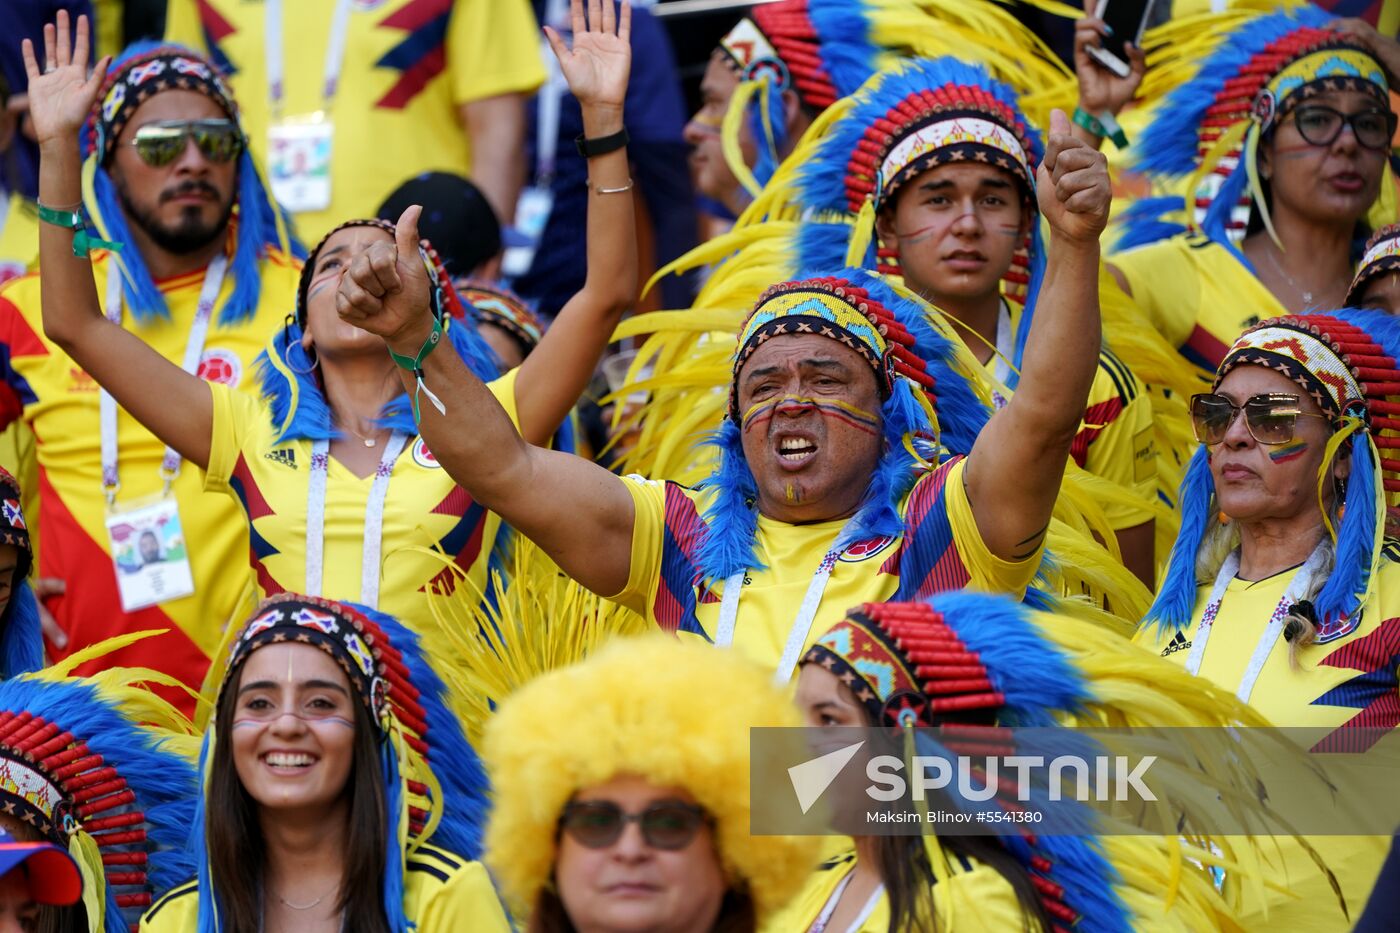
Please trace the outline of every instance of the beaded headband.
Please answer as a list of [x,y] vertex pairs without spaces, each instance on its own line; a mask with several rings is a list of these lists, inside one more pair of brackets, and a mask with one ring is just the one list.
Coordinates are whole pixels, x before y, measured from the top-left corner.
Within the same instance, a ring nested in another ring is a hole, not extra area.
[[925,365],[912,351],[914,338],[884,305],[870,296],[868,291],[842,278],[829,277],[792,281],[771,286],[762,294],[741,330],[734,362],[730,398],[730,416],[737,422],[738,373],[757,348],[775,337],[811,334],[828,337],[855,351],[873,368],[884,399],[891,394],[895,374],[908,376],[930,393],[934,387]]
[[122,63],[108,74],[83,128],[82,138],[85,144],[85,153],[98,152],[103,163],[110,157],[118,137],[136,109],[145,101],[165,90],[188,90],[202,93],[211,98],[235,124],[239,124],[238,112],[231,93],[213,65],[189,50],[178,46],[161,47]]
[[456,280],[455,285],[459,296],[464,304],[472,310],[479,323],[489,323],[504,329],[522,344],[527,353],[538,345],[543,337],[544,327],[539,318],[519,296],[507,289],[479,280],[469,278]]

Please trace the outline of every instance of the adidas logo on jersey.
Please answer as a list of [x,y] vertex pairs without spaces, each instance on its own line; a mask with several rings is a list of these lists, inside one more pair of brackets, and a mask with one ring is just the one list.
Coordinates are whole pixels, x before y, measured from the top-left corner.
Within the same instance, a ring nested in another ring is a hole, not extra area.
[[293,469],[297,469],[295,454],[294,450],[288,449],[273,450],[265,454],[265,458],[278,463],[289,467]]
[[1165,657],[1175,652],[1183,650],[1188,650],[1193,643],[1185,637],[1184,632],[1178,631],[1165,648],[1161,651],[1161,656]]

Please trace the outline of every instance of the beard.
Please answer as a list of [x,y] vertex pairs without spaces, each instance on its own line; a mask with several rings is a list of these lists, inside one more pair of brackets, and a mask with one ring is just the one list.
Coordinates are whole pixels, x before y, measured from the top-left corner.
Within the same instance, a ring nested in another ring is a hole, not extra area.
[[204,222],[200,208],[186,207],[174,224],[165,223],[158,218],[156,209],[160,203],[182,195],[197,192],[207,193],[218,199],[219,192],[205,181],[189,180],[160,193],[156,206],[146,208],[139,205],[132,199],[124,181],[119,175],[114,174],[113,179],[122,209],[133,222],[160,248],[173,255],[184,255],[201,250],[225,235],[233,211],[234,201],[232,195],[223,206],[214,222]]

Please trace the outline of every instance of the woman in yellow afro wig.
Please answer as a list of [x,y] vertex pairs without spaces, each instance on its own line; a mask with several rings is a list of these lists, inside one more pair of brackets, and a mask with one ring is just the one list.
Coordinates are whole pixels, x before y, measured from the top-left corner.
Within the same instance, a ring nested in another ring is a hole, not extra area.
[[795,706],[771,684],[770,675],[736,654],[658,636],[616,640],[585,662],[541,676],[504,702],[487,727],[483,754],[497,795],[486,838],[487,860],[518,917],[531,913],[531,931],[608,930],[654,927],[689,931],[752,930],[799,889],[818,858],[816,838],[750,836],[750,726],[799,727]]

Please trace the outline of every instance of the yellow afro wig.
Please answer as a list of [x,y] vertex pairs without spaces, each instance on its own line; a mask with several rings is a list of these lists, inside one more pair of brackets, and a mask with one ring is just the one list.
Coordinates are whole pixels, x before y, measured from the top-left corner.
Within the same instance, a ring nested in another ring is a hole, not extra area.
[[750,835],[750,727],[795,727],[801,724],[792,701],[773,686],[770,674],[733,652],[654,635],[616,640],[584,662],[540,676],[504,702],[486,727],[483,756],[494,788],[494,805],[486,836],[486,858],[518,916],[529,914],[553,872],[558,820],[567,802],[579,791],[626,773],[662,786],[684,787],[714,817],[716,845],[730,887],[749,892],[759,919],[767,917],[798,891],[820,855],[818,838]]

